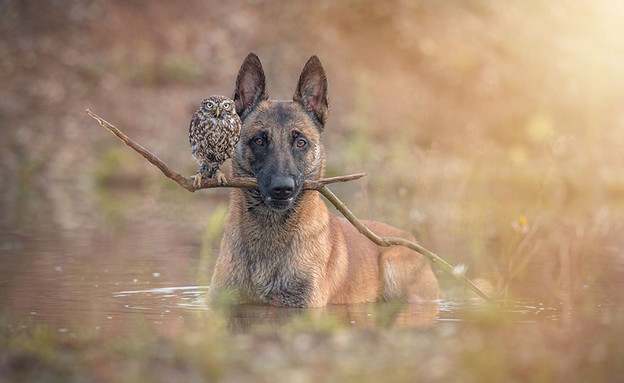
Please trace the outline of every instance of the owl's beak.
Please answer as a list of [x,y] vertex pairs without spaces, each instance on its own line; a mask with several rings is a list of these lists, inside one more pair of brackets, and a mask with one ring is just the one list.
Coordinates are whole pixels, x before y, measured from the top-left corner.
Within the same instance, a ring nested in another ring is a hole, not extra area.
[[219,117],[221,113],[219,108],[217,108],[215,113],[217,117]]

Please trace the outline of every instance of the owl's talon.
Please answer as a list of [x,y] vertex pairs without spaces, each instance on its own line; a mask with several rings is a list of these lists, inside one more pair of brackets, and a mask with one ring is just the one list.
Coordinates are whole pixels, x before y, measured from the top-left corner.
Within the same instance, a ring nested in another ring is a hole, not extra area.
[[194,182],[193,182],[195,189],[198,189],[202,187],[204,177],[205,178],[209,178],[211,177],[209,173],[210,169],[211,169],[209,165],[203,164],[202,164],[193,177],[194,178]]
[[227,179],[223,172],[221,172],[218,168],[215,172],[214,177],[217,181],[220,186],[226,186],[227,184]]
[[201,188],[202,184],[202,174],[198,172],[198,173],[193,176],[192,178],[194,179],[193,182],[195,189],[197,189]]

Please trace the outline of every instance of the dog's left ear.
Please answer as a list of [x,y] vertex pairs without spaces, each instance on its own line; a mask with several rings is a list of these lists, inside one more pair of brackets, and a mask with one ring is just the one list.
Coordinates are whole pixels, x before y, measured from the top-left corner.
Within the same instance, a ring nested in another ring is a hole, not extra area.
[[322,130],[326,121],[328,114],[327,81],[325,72],[320,61],[316,56],[312,56],[305,65],[302,71],[295,93],[293,97],[293,101],[300,103],[304,108],[320,125],[320,129]]

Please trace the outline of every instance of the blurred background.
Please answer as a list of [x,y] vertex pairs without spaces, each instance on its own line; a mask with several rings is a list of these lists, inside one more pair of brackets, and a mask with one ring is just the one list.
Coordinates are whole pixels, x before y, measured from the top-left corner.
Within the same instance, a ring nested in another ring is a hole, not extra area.
[[[304,62],[312,55],[319,55],[329,77],[330,113],[324,136],[329,176],[361,171],[369,172],[367,179],[331,188],[362,218],[378,220],[412,231],[422,244],[453,263],[466,263],[469,276],[487,278],[494,287],[509,287],[514,295],[572,304],[597,301],[620,302],[624,268],[624,26],[624,7],[614,1],[398,1],[320,1],[312,3],[265,1],[195,1],[173,2],[61,0],[42,2],[4,1],[0,3],[0,233],[3,254],[0,290],[10,313],[30,312],[24,301],[45,307],[52,290],[65,297],[80,291],[76,284],[90,282],[119,291],[119,283],[191,285],[208,283],[210,264],[218,248],[228,197],[227,189],[189,193],[173,183],[85,114],[87,108],[114,124],[175,169],[190,176],[197,168],[189,153],[187,134],[190,117],[201,99],[210,94],[233,95],[236,74],[244,57],[251,51],[259,55],[266,73],[270,97],[290,100]],[[49,312],[59,312],[59,306],[76,304],[71,300],[55,301]],[[444,289],[451,292],[457,284],[440,274]]]

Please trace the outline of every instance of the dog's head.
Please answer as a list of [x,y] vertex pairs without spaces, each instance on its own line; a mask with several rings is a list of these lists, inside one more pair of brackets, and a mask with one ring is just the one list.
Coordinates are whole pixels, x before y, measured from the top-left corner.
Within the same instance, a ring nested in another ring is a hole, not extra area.
[[239,71],[234,98],[236,109],[242,121],[241,137],[236,149],[233,160],[233,168],[236,176],[245,177],[255,177],[259,185],[261,203],[274,210],[283,211],[291,208],[300,194],[304,180],[322,178],[324,167],[324,153],[321,141],[321,135],[328,113],[327,82],[324,69],[316,56],[311,57],[304,66],[292,101],[277,101],[268,99],[264,73],[259,58],[251,52],[244,61]]

